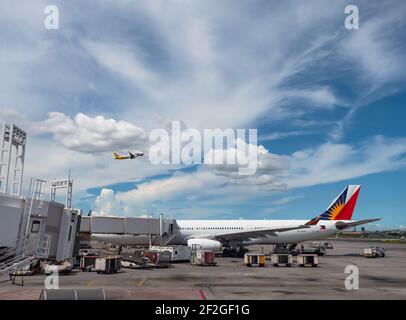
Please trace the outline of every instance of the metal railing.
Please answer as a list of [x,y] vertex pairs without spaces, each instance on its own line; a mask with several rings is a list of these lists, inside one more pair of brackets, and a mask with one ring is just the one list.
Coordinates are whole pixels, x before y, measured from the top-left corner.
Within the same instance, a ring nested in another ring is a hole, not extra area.
[[[32,238],[25,237],[11,241],[7,243],[0,243],[0,265],[0,273],[9,272],[28,265],[35,259],[47,258],[49,253],[50,239],[50,235],[43,235],[43,236]],[[20,248],[18,245],[19,243],[24,243]]]
[[178,233],[178,231],[177,231],[172,234],[168,234],[168,236],[166,237],[161,237],[160,242],[162,243],[159,245],[164,246],[168,245],[170,241],[176,237]]

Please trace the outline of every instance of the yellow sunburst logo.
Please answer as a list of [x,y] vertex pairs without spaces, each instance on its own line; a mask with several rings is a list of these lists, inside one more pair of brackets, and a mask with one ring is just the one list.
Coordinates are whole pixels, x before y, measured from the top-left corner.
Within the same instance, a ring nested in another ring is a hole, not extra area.
[[336,202],[329,210],[329,215],[332,220],[334,220],[343,208],[345,204],[342,202]]

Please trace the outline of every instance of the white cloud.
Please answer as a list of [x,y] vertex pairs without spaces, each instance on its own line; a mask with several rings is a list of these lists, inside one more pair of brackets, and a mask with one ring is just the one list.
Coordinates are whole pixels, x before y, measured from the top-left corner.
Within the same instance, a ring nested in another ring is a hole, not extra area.
[[[329,31],[318,28],[323,21],[334,17],[338,4],[328,5],[316,1],[320,15],[315,15],[307,6],[277,5],[265,15],[248,14],[246,4],[209,2],[199,3],[185,3],[179,6],[159,1],[152,3],[140,1],[136,5],[130,2],[121,3],[118,7],[135,16],[141,16],[153,44],[153,51],[139,44],[138,37],[131,43],[119,38],[113,41],[100,39],[94,40],[84,39],[81,44],[100,66],[129,84],[136,97],[140,109],[132,110],[127,115],[134,118],[144,115],[142,109],[147,106],[152,111],[170,118],[185,121],[188,126],[200,129],[210,127],[232,127],[243,126],[269,111],[269,116],[275,118],[287,118],[289,114],[280,109],[279,105],[282,100],[297,99],[306,100],[313,106],[331,108],[339,102],[332,89],[314,82],[307,82],[304,86],[296,85],[296,93],[293,97],[291,91],[279,88],[284,82],[309,68],[325,55],[324,45],[337,37]],[[301,18],[297,24],[292,24],[291,19]],[[304,31],[310,31],[306,34],[309,39],[303,40]],[[244,26],[250,24],[250,31]]]
[[136,53],[136,50],[130,46],[119,45],[112,43],[93,42],[93,41],[86,40],[82,42],[83,46],[97,61],[101,66],[106,68],[111,72],[127,79],[131,81],[133,85],[139,87],[148,94],[154,96],[160,96],[159,84],[154,74],[149,69],[144,67],[142,61],[140,61]]
[[[255,199],[259,199],[265,197],[269,197],[271,191],[278,191],[282,188],[276,186],[277,181],[263,181],[264,185],[259,181],[253,177],[251,181],[247,181],[243,184],[234,183],[232,179],[224,176],[220,176],[215,174],[209,170],[202,169],[192,173],[178,173],[171,176],[156,180],[139,183],[134,189],[128,191],[116,192],[114,199],[110,199],[109,202],[115,204],[119,203],[123,205],[125,212],[129,215],[134,215],[138,212],[144,210],[149,210],[154,213],[161,212],[170,213],[174,211],[188,218],[194,218],[199,217],[203,218],[214,217],[219,211],[223,212],[225,216],[232,214],[227,208],[231,205],[245,204],[250,203]],[[263,180],[269,177],[262,176],[258,179]],[[269,179],[274,179],[270,175]]]
[[6,123],[11,124],[15,124],[27,132],[30,136],[38,134],[43,132],[43,124],[38,122],[28,120],[26,115],[12,108],[6,107],[0,107],[0,125]]
[[[215,164],[207,165],[207,169],[219,176],[227,177],[231,183],[262,186],[262,188],[270,190],[279,190],[284,188],[285,184],[276,178],[276,174],[287,169],[288,163],[287,158],[269,152],[264,146],[250,144],[240,139],[236,139],[234,147],[223,150],[215,149],[209,150],[204,157],[210,159],[215,159],[220,156],[224,160],[224,164]],[[244,168],[251,168],[248,175],[242,175],[240,170]],[[235,164],[229,164],[226,159],[235,159]],[[245,159],[245,164],[238,163],[237,159]]]
[[340,181],[359,177],[375,173],[390,171],[400,169],[406,165],[406,138],[392,139],[376,136],[374,139],[370,140],[359,146],[344,144],[325,143],[315,148],[294,152],[289,158],[290,167],[289,171],[279,178],[287,183],[288,188],[295,188]]
[[[285,189],[293,189],[357,178],[366,175],[400,169],[406,167],[406,139],[389,139],[378,136],[358,146],[343,144],[324,143],[315,148],[302,150],[289,155],[280,156],[272,154],[261,146],[257,148],[262,151],[260,158],[263,164],[260,171],[256,175],[250,176],[238,176],[234,171],[222,166],[205,166],[196,172],[177,174],[164,178],[139,184],[133,190],[116,193],[116,200],[128,205],[128,212],[145,207],[162,204],[166,209],[180,202],[187,206],[195,206],[200,208],[211,205],[219,206],[256,201],[273,195]],[[303,197],[292,194],[270,202],[271,205],[281,206]]]
[[273,205],[285,205],[297,200],[300,199],[304,198],[304,196],[302,195],[298,195],[296,196],[285,196],[279,199],[272,202]]
[[156,201],[166,201],[180,196],[184,197],[195,194],[204,188],[211,188],[218,187],[225,182],[225,178],[219,178],[207,171],[201,171],[191,174],[178,174],[165,179],[150,181],[138,185],[137,188],[130,191],[117,193],[117,198],[121,201],[134,204],[141,205]]
[[[378,13],[363,23],[357,32],[339,34],[337,26],[342,25],[344,1],[329,3],[319,1],[303,4],[294,4],[289,2],[255,5],[225,1],[182,2],[148,1],[106,1],[95,9],[94,0],[82,5],[80,11],[75,4],[65,4],[63,27],[58,31],[59,37],[50,37],[43,27],[43,0],[39,5],[25,0],[23,6],[15,6],[12,1],[6,1],[2,15],[6,40],[0,47],[5,68],[0,76],[1,85],[0,102],[36,117],[46,112],[68,109],[73,115],[90,102],[82,97],[97,88],[97,93],[118,103],[113,108],[120,118],[139,123],[153,123],[152,114],[183,120],[191,127],[230,127],[243,126],[266,114],[272,118],[281,118],[293,121],[307,113],[308,106],[294,117],[280,106],[282,101],[298,98],[308,100],[308,105],[333,107],[340,102],[332,87],[321,84],[318,80],[321,73],[324,78],[335,77],[331,72],[335,68],[342,70],[342,57],[349,60],[344,70],[351,70],[352,62],[364,62],[378,70],[395,70],[394,65],[402,62],[393,37],[388,37],[384,27],[400,11],[386,6],[388,14]],[[304,82],[296,78],[305,72],[311,73]],[[107,109],[112,113],[113,107],[102,104],[97,110]],[[22,25],[21,30],[6,25]],[[370,25],[378,25],[378,29],[370,30]],[[91,11],[97,13],[90,16],[85,13]],[[389,47],[390,56],[384,57]],[[371,49],[364,51],[364,44]],[[36,74],[34,80],[29,74]],[[86,26],[86,33],[81,31]],[[368,57],[376,55],[377,59]]]
[[[323,87],[317,88],[310,89],[294,89],[288,92],[284,92],[284,96],[293,100],[305,101],[311,106],[315,107],[332,108],[337,105],[343,105],[343,102],[339,101],[339,99],[335,96],[330,87]],[[293,103],[291,101],[287,103]]]
[[263,134],[265,135],[260,134],[258,138],[260,142],[261,141],[268,141],[279,140],[291,137],[298,136],[309,135],[314,133],[313,131],[297,130],[293,130],[295,131],[281,132],[274,132],[267,134]]
[[129,208],[129,207],[124,205],[124,203],[118,200],[114,191],[114,190],[106,188],[102,188],[99,195],[96,198],[94,202],[94,209],[91,215],[98,216],[123,216],[130,215],[142,218],[148,218],[152,217],[151,215],[146,213],[142,214],[136,213]]
[[[394,42],[393,34],[399,33],[403,32],[405,27],[404,22],[398,21],[398,16],[404,16],[406,12],[406,8],[401,2],[388,4],[383,3],[381,8],[375,6],[374,8],[378,15],[361,20],[360,29],[355,32],[348,33],[348,37],[345,37],[340,44],[340,50],[342,50],[343,56],[349,58],[354,61],[361,67],[360,78],[372,84],[367,93],[371,93],[382,85],[406,78],[403,71],[406,67],[403,48]],[[391,8],[397,8],[392,11]]]
[[45,130],[53,134],[55,139],[63,144],[67,148],[82,152],[89,153],[118,150],[144,144],[147,138],[144,129],[125,121],[116,121],[113,119],[106,119],[102,116],[90,117],[79,112],[73,119],[63,113],[57,112],[51,112],[48,118],[45,122]]
[[25,121],[25,117],[19,112],[18,111],[8,107],[0,107],[0,113],[4,122],[8,122],[17,121],[22,122],[20,121]]
[[100,191],[100,195],[96,197],[94,204],[95,204],[95,209],[93,213],[91,214],[103,216],[108,216],[112,215],[116,216],[121,215],[121,214],[123,210],[122,206],[116,199],[114,194],[114,190],[104,188]]

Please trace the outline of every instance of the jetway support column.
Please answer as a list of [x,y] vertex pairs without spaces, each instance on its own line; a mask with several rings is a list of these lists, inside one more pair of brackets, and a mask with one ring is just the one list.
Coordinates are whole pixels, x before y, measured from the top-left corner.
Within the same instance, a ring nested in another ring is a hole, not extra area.
[[159,220],[159,232],[161,239],[163,235],[163,215],[161,212]]

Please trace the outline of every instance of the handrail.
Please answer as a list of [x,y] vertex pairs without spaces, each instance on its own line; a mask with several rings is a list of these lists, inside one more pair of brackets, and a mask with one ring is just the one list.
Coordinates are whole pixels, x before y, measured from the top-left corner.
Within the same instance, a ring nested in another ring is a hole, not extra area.
[[[45,235],[43,235],[39,237],[34,237],[30,238],[29,236],[23,237],[18,238],[12,241],[11,241],[0,243],[0,247],[4,247],[0,251],[0,257],[3,252],[6,252],[12,250],[21,250],[28,245],[33,243],[35,244],[39,243],[45,240],[43,239],[48,237],[48,235],[43,234]],[[16,248],[17,244],[23,240],[24,240],[22,248]]]
[[178,229],[176,232],[172,234],[169,238],[165,240],[163,239],[161,239],[161,245],[167,245],[171,240],[175,238],[175,237],[178,233]]
[[0,247],[10,247],[14,244],[17,244],[19,241],[29,239],[29,236],[21,236],[23,237],[19,237],[19,238],[4,242],[0,243]]
[[35,257],[34,256],[30,256],[28,257],[22,257],[22,259],[16,259],[12,261],[5,265],[2,266],[4,267],[0,269],[0,273],[2,273],[13,270],[14,268],[14,270],[21,266],[22,265],[27,264],[33,260],[34,260]]
[[38,247],[38,242],[33,241],[33,242],[26,244],[27,245],[20,249],[19,249],[15,248],[11,249],[8,253],[4,254],[1,255],[0,258],[3,259],[17,254],[19,250],[21,250],[22,251],[18,254],[20,255],[25,254],[32,252],[35,253]]
[[0,256],[1,260],[6,260],[0,263],[0,273],[8,270],[11,268],[18,267],[22,263],[27,262],[36,258],[37,257],[42,257],[47,256],[50,237],[49,235],[43,235],[42,237],[30,239],[30,241],[25,243],[22,248],[11,248],[7,251],[3,250],[4,254]]

